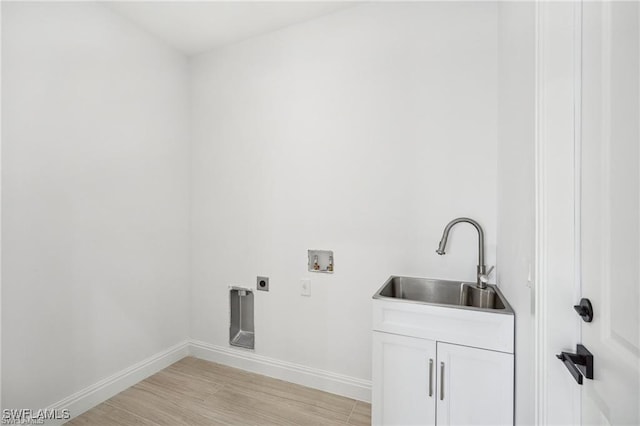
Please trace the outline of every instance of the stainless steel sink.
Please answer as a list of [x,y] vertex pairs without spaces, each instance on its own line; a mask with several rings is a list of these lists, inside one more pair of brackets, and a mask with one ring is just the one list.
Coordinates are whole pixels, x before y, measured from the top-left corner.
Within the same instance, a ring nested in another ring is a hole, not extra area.
[[406,302],[443,305],[466,309],[476,309],[487,310],[498,313],[513,314],[513,311],[499,289],[494,285],[489,285],[484,289],[478,288],[475,283],[470,283],[433,279],[396,276],[391,276],[374,295],[373,299],[387,299]]

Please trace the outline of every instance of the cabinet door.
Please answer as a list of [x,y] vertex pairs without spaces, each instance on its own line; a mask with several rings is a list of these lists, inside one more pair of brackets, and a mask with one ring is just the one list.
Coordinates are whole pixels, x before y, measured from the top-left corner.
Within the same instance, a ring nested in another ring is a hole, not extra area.
[[436,371],[436,345],[434,341],[414,338],[379,332],[373,332],[373,361],[372,380],[373,384],[372,403],[372,424],[377,425],[435,425]]
[[513,425],[513,407],[514,371],[513,354],[480,349],[438,342],[437,347],[437,410],[436,425]]

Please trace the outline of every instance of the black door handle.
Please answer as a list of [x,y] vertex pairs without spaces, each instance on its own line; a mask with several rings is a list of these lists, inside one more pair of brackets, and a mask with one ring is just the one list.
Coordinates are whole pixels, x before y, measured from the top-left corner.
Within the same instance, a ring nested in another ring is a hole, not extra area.
[[593,355],[583,345],[578,344],[576,348],[576,353],[561,352],[555,356],[562,361],[565,365],[578,384],[582,385],[583,381],[583,376],[589,379],[593,379]]

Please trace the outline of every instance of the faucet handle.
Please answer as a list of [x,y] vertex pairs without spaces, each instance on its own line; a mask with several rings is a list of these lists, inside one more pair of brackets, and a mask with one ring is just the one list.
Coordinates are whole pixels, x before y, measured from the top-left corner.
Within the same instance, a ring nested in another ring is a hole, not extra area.
[[480,275],[479,278],[481,282],[486,284],[489,280],[489,276],[490,276],[495,267],[496,266],[491,266],[487,272],[483,274]]

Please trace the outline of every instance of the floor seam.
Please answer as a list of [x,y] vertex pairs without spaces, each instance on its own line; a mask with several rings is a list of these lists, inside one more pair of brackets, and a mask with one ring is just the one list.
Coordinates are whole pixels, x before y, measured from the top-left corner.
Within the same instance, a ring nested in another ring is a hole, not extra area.
[[347,424],[349,423],[354,411],[355,411],[355,408],[358,402],[356,401],[354,401],[354,403],[350,413],[348,417],[346,422]]
[[108,400],[103,403],[111,407],[116,409],[130,414],[146,422],[153,424],[153,420],[150,419],[132,411],[126,408],[109,402],[111,400]]

